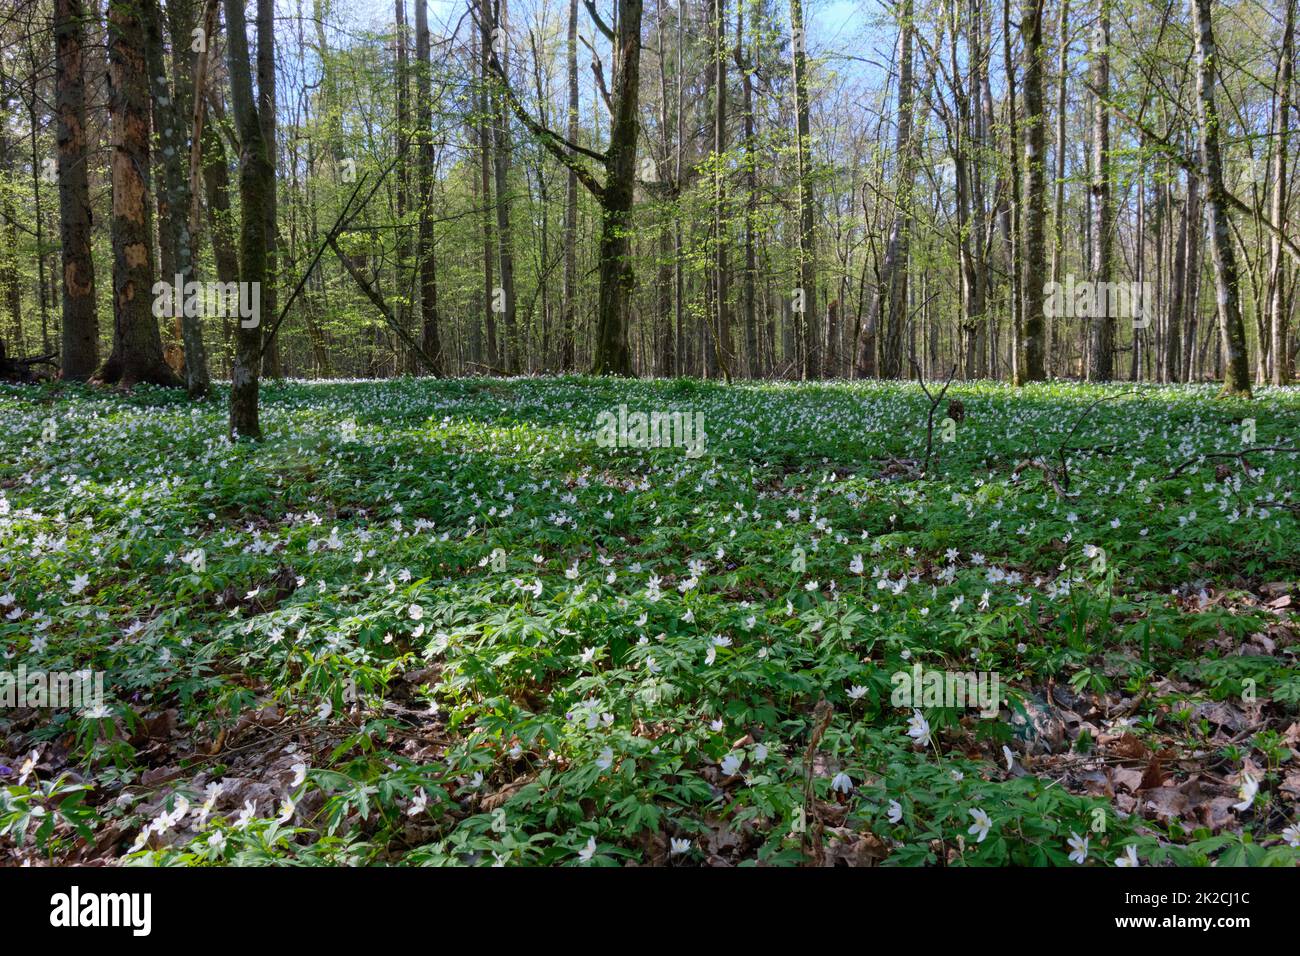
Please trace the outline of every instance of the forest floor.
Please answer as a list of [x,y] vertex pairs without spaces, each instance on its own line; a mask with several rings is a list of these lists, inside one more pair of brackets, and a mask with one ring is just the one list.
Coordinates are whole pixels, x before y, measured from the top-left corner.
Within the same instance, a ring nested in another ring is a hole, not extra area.
[[[1300,454],[1244,449],[1300,445],[1300,389],[1263,389],[1253,402],[1217,399],[1211,387],[954,384],[935,414],[933,459],[924,470],[929,401],[916,384],[737,384],[566,379],[273,383],[263,387],[264,443],[227,443],[224,405],[143,387],[130,394],[63,385],[0,386],[0,668],[12,673],[102,672],[105,699],[60,709],[0,703],[0,858],[6,862],[794,865],[1295,864],[1300,861]],[[692,447],[605,447],[597,424],[620,409],[700,414],[707,440]]]

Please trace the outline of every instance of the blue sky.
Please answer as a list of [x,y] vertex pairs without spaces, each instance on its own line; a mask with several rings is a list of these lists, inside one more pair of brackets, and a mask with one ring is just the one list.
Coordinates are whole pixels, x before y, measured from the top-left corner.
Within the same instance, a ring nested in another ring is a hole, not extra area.
[[[862,37],[867,21],[877,19],[886,8],[882,0],[812,0],[805,4],[808,34],[813,50],[826,49],[852,51]],[[378,30],[393,22],[394,5],[390,0],[339,0],[338,9],[355,10],[357,18],[352,26]],[[431,30],[440,31],[460,19],[465,9],[464,0],[427,0]],[[515,10],[537,8],[540,0],[527,0],[523,4],[516,0]],[[558,14],[568,5],[564,0],[549,0],[553,11]],[[602,13],[611,7],[611,0],[598,0],[598,8]],[[589,24],[588,18],[582,13],[583,27]],[[784,14],[785,4],[777,3]]]

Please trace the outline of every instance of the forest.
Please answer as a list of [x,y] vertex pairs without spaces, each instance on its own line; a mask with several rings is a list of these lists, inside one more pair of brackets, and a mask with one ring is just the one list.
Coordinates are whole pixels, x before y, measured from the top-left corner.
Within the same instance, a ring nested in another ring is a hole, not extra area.
[[4,0],[0,34],[0,863],[98,866],[1287,866],[1300,865],[1300,487],[1296,86],[1296,0]]
[[[64,380],[183,385],[196,396],[219,380],[310,378],[582,372],[737,379],[937,378],[1039,380],[1222,382],[1231,392],[1290,381],[1297,351],[1291,325],[1300,252],[1289,224],[1295,4],[986,3],[838,3],[813,13],[771,2],[624,4],[459,5],[406,3],[259,3],[254,17],[211,0],[109,4],[18,2],[1,26],[0,281],[8,359],[50,357]],[[207,307],[182,308],[186,283],[259,283],[261,322],[249,330],[215,293]],[[159,302],[158,283],[179,293]]]

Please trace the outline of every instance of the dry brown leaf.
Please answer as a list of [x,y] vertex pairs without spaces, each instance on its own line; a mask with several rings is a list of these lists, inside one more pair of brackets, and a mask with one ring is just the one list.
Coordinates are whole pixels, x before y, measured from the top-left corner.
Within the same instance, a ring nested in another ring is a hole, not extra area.
[[483,812],[492,812],[506,803],[516,793],[534,779],[535,775],[525,775],[507,783],[498,790],[483,797],[480,805]]
[[1147,758],[1149,753],[1146,746],[1141,740],[1131,733],[1125,733],[1112,742],[1109,749],[1117,756],[1132,760],[1143,760]]
[[846,827],[833,827],[825,830],[828,840],[822,862],[822,866],[834,866],[865,867],[874,866],[889,855],[888,847],[873,832],[857,833]]
[[1120,768],[1113,771],[1114,786],[1118,789],[1122,789],[1135,794],[1143,788],[1144,772],[1136,769]]

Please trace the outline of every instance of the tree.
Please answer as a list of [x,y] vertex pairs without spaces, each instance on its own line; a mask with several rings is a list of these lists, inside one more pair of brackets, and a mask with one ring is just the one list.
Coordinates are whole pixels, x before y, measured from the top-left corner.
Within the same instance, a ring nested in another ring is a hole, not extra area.
[[[502,317],[500,363],[505,374],[513,374],[522,367],[520,356],[523,344],[519,339],[517,327],[517,302],[514,263],[514,235],[511,222],[511,188],[509,183],[511,167],[511,148],[509,140],[508,118],[502,92],[495,83],[491,91],[493,140],[492,147],[496,209],[497,261],[501,285]],[[481,0],[481,21],[484,31],[482,42],[487,45],[493,59],[501,68],[502,83],[506,82],[505,66],[509,57],[509,40],[505,0]]]
[[[206,0],[201,21],[205,42],[196,63],[190,166],[191,206],[189,216],[190,230],[196,250],[200,240],[199,196],[201,179],[203,202],[217,278],[222,284],[237,283],[239,279],[237,236],[232,209],[227,153],[216,123],[220,116],[207,117],[207,101],[220,102],[220,90],[214,86],[209,92],[208,78],[212,71],[217,34],[220,21],[218,16],[219,0]],[[227,317],[223,329],[223,340],[228,348],[233,335],[233,326]],[[223,111],[215,104],[211,113],[219,114]]]
[[728,276],[726,188],[727,100],[726,0],[713,0],[712,22],[713,78],[714,94],[713,181],[714,197],[713,208],[714,276],[714,323],[709,341],[710,374],[716,375],[719,370],[729,379],[730,375],[728,354],[731,336],[728,314]]
[[[397,155],[395,219],[404,226],[410,207],[410,147],[412,131],[409,101],[410,89],[409,39],[405,0],[395,0],[395,31],[394,40],[396,97],[395,102],[394,148]],[[405,290],[411,254],[410,234],[408,228],[400,228],[397,237],[395,280],[400,289]],[[404,371],[412,372],[417,368],[416,357],[408,348],[405,356]],[[420,310],[410,308],[410,312],[420,315]],[[417,48],[417,73],[420,62]],[[415,5],[421,5],[421,0],[414,0]]]
[[[565,206],[563,228],[564,265],[561,310],[561,348],[560,369],[568,371],[574,367],[574,343],[576,332],[577,254],[578,177],[571,167],[566,174]],[[577,60],[578,0],[569,0],[566,48],[567,92],[567,136],[570,142],[577,142],[579,117],[579,88]]]
[[[190,181],[182,159],[188,155],[182,126],[186,118],[177,108],[177,100],[168,79],[161,28],[162,18],[156,0],[142,0],[146,26],[146,60],[154,92],[153,100],[161,157],[164,202],[159,205],[166,213],[161,224],[165,246],[170,248],[172,265],[182,287],[195,279],[194,257],[188,217],[190,206]],[[211,385],[202,328],[202,317],[192,310],[182,310],[180,318],[184,348],[185,387],[192,398],[206,395]],[[164,275],[163,281],[171,283],[174,275]]]
[[[1109,99],[1109,30],[1110,0],[1098,0],[1098,12],[1092,51],[1092,150],[1090,279],[1094,290],[1105,288],[1111,282],[1112,218],[1110,190]],[[1108,307],[1102,304],[1103,315],[1090,317],[1089,332],[1091,343],[1088,366],[1088,380],[1108,381],[1112,379],[1115,336],[1115,318]],[[1094,293],[1094,301],[1106,298]]]
[[792,29],[792,64],[796,120],[797,183],[799,216],[798,239],[798,267],[800,286],[797,296],[803,327],[803,354],[802,377],[808,379],[818,376],[816,337],[816,303],[815,214],[811,176],[810,115],[807,62],[802,0],[790,0],[790,14]]
[[115,0],[108,7],[109,111],[111,120],[113,212],[112,218],[114,334],[111,353],[94,377],[102,382],[130,387],[141,382],[170,386],[181,384],[163,358],[161,339],[152,306],[155,273],[152,239],[150,160],[150,115],[141,4],[136,0]]
[[[756,285],[758,273],[755,236],[758,225],[758,171],[759,161],[755,126],[754,77],[759,51],[758,4],[741,2],[737,6],[737,29],[736,62],[742,83],[742,107],[744,123],[744,181],[745,185],[744,248],[745,263],[742,292],[742,305],[748,377],[755,378],[760,375],[762,367],[756,309]],[[750,49],[748,63],[742,57],[745,17],[747,8],[750,12]]]
[[441,371],[441,352],[438,309],[437,269],[433,246],[432,223],[434,150],[432,130],[432,71],[431,48],[425,0],[415,0],[417,85],[416,90],[416,115],[419,164],[418,181],[419,222],[416,257],[419,264],[420,286],[421,349],[438,363],[432,371],[435,375]]
[[1045,240],[1045,120],[1043,100],[1043,16],[1045,0],[1022,0],[1021,32],[1025,60],[1024,83],[1025,115],[1023,240],[1021,250],[1023,259],[1024,371],[1015,384],[1045,380],[1044,293],[1047,280]]
[[[1054,285],[1060,281],[1064,239],[1064,214],[1065,192],[1067,84],[1069,52],[1069,0],[1060,0],[1060,6],[1057,33],[1058,49],[1058,79],[1055,122],[1055,153],[1053,195],[1053,241],[1050,270],[1050,280]],[[1050,375],[1057,368],[1054,357],[1060,331],[1049,322],[1045,330],[1045,372]]]
[[[514,114],[564,166],[572,170],[602,208],[599,248],[599,294],[593,374],[631,376],[633,372],[628,344],[628,302],[634,282],[630,243],[635,185],[641,39],[642,0],[617,0],[617,32],[605,24],[589,0],[587,12],[614,47],[614,84],[610,100],[611,128],[609,148],[604,152],[588,149],[545,127],[526,112],[512,90],[496,51],[488,47],[491,67]],[[603,184],[579,158],[597,161],[606,170]]]
[[[1272,167],[1271,219],[1280,227],[1286,220],[1287,198],[1288,140],[1290,136],[1291,90],[1293,71],[1296,0],[1285,0],[1284,31],[1278,62]],[[1270,329],[1270,352],[1272,364],[1272,384],[1281,386],[1291,382],[1291,354],[1288,331],[1289,303],[1286,293],[1286,270],[1280,235],[1273,233],[1270,237],[1269,311]]]
[[1012,57],[1010,0],[1003,0],[1002,8],[1003,30],[1003,54],[1007,91],[1006,96],[1008,173],[1006,177],[1009,195],[1003,205],[1001,230],[1005,241],[1009,279],[1008,307],[1010,312],[1011,344],[1010,364],[1012,382],[1020,384],[1024,373],[1024,303],[1022,298],[1021,247],[1021,192],[1018,113],[1016,98],[1016,66]]
[[67,380],[86,380],[98,366],[98,320],[95,296],[95,277],[91,243],[92,218],[87,169],[89,154],[86,132],[83,50],[85,13],[82,0],[56,0],[54,9],[57,56],[56,91],[58,122],[58,169],[62,271],[62,375]]
[[[475,105],[481,191],[481,242],[484,321],[487,340],[487,364],[495,368],[501,364],[501,354],[496,329],[494,305],[494,275],[493,230],[494,208],[492,202],[492,148],[488,90],[490,69],[490,33],[483,19],[479,48],[479,85]],[[472,12],[475,0],[470,0]]]
[[[268,169],[266,173],[269,184],[265,191],[266,271],[262,286],[262,305],[269,317],[276,315],[278,299],[278,203],[275,185],[277,161],[277,120],[274,17],[274,0],[258,0],[256,7],[258,36],[256,54],[257,100],[257,115],[262,128],[262,136]],[[262,351],[262,374],[275,379],[281,375],[278,338],[272,337]]]
[[[258,105],[254,98],[252,83],[253,66],[250,54],[243,0],[224,0],[228,36],[227,55],[235,123],[240,146],[239,189],[241,208],[240,250],[240,279],[253,295],[259,295],[261,308],[266,304],[265,286],[268,276],[268,221],[273,209],[270,198],[274,190],[274,173]],[[229,436],[232,441],[242,438],[261,439],[258,404],[259,384],[262,356],[262,331],[260,323],[240,321],[236,330],[230,405]],[[270,23],[272,0],[258,0],[259,21]]]
[[1220,121],[1215,100],[1217,53],[1212,27],[1211,0],[1189,0],[1196,50],[1198,116],[1201,130],[1200,151],[1203,178],[1206,186],[1211,255],[1214,264],[1216,293],[1222,347],[1225,359],[1223,393],[1250,397],[1251,393],[1248,358],[1239,296],[1237,263],[1232,241],[1220,149]]
[[[606,27],[607,34],[615,43],[615,73],[611,138],[604,160],[606,175],[602,193],[597,197],[602,209],[599,257],[600,283],[593,374],[633,375],[628,342],[627,309],[634,282],[630,239],[635,181],[635,162],[639,124],[638,117],[642,0],[618,0],[617,36]],[[589,13],[600,23],[591,3],[587,0]]]

